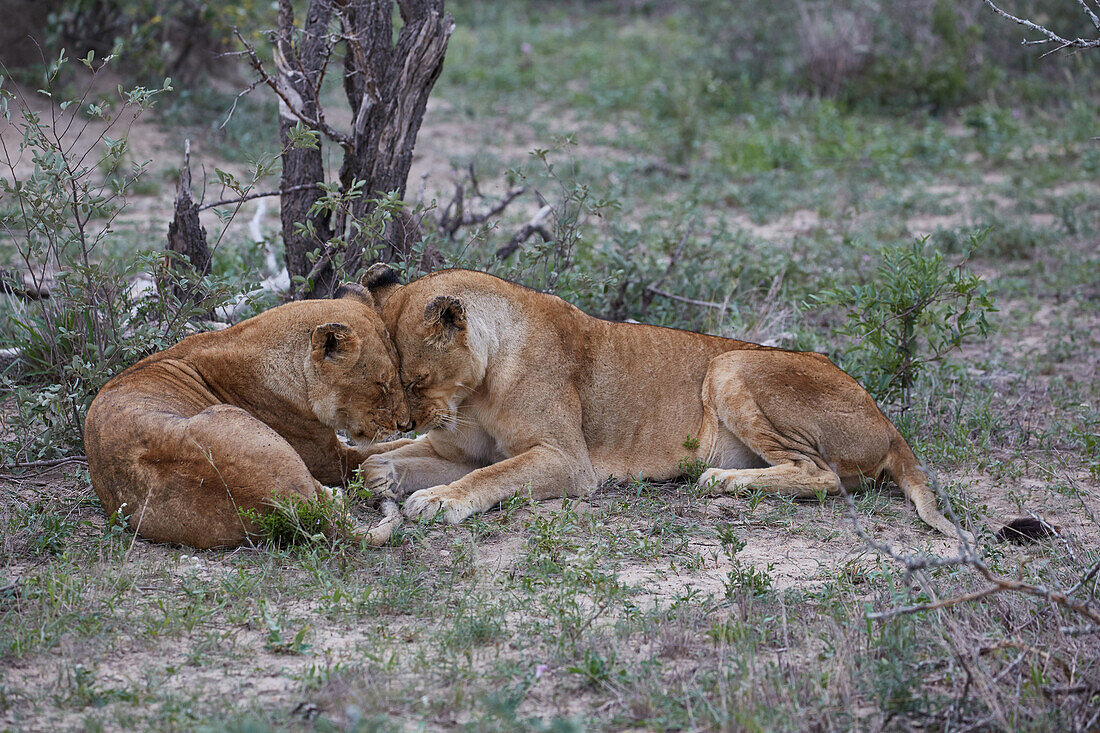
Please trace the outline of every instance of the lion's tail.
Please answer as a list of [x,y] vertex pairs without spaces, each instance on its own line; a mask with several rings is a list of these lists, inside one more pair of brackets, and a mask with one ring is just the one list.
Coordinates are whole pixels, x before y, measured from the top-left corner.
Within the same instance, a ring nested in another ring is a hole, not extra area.
[[972,544],[974,540],[973,535],[959,528],[942,513],[938,507],[936,494],[929,485],[929,477],[911,449],[899,434],[893,441],[884,466],[885,471],[901,488],[906,496],[914,505],[918,516],[926,523],[943,534],[954,539],[960,539],[960,532],[967,542]]

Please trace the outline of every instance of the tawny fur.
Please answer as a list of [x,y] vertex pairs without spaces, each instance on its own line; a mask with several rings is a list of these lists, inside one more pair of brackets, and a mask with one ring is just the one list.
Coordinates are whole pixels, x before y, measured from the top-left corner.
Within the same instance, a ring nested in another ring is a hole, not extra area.
[[[130,367],[106,384],[90,406],[85,425],[85,446],[94,490],[109,515],[120,510],[142,537],[200,548],[240,545],[253,529],[242,510],[268,511],[272,498],[332,499],[326,485],[337,485],[373,451],[362,446],[394,432],[409,416],[396,371],[394,349],[368,293],[360,291],[342,299],[288,303],[222,331],[195,335]],[[361,448],[349,448],[337,438],[335,430],[346,430]]]
[[857,382],[820,354],[789,351],[675,329],[610,322],[591,317],[566,302],[482,273],[458,270],[438,272],[403,286],[382,266],[375,266],[363,280],[382,307],[381,314],[396,346],[413,421],[431,432],[367,459],[362,469],[374,483],[393,485],[409,516],[429,516],[441,511],[453,523],[522,492],[537,499],[586,494],[610,476],[667,479],[683,473],[682,460],[703,459],[712,467],[700,478],[722,493],[758,490],[802,497],[832,495],[882,474],[896,480],[926,523],[947,535],[956,536],[955,528],[939,511],[923,470],[904,439]]

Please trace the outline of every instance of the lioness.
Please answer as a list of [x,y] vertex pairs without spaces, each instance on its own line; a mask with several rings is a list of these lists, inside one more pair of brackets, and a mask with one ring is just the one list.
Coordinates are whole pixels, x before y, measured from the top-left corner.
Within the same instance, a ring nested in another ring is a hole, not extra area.
[[384,323],[395,342],[413,423],[431,431],[421,438],[368,458],[362,467],[368,481],[395,485],[397,495],[410,494],[403,507],[408,516],[430,516],[442,511],[450,523],[485,510],[523,490],[537,499],[584,494],[612,475],[667,479],[683,474],[682,460],[699,458],[711,466],[699,480],[730,494],[752,489],[800,497],[833,494],[884,474],[897,482],[925,522],[946,535],[957,536],[954,525],[941,514],[918,461],[904,439],[861,386],[822,355],[764,347],[746,342],[655,326],[608,322],[588,315],[564,301],[477,271],[443,270],[402,286],[390,268],[375,264],[362,281],[380,305]]
[[[92,484],[108,515],[120,510],[142,537],[200,548],[240,545],[253,528],[242,510],[266,511],[272,498],[332,498],[325,485],[338,484],[372,452],[366,447],[408,421],[408,408],[396,372],[395,351],[368,292],[356,287],[339,299],[286,303],[222,331],[194,335],[135,364],[110,380],[94,399],[86,419],[84,437]],[[339,441],[334,430],[345,430],[359,448],[349,448]]]

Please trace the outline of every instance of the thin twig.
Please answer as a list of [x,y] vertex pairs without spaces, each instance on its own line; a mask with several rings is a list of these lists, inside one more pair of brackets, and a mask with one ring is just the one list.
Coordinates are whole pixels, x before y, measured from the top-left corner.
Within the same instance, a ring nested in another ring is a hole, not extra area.
[[522,243],[538,232],[545,243],[553,240],[553,235],[542,226],[542,222],[553,210],[552,206],[545,204],[539,210],[532,219],[517,232],[508,243],[499,248],[494,255],[499,260],[505,260],[514,253]]
[[[515,187],[506,192],[504,196],[486,211],[481,213],[466,213],[464,209],[464,187],[460,184],[456,189],[455,195],[444,210],[440,223],[440,228],[452,238],[459,228],[480,224],[500,214],[514,200],[527,191],[525,186]],[[480,196],[474,180],[473,193]],[[451,207],[455,208],[456,216],[450,217]]]
[[[656,293],[674,269],[687,243],[693,232],[695,222],[692,220],[688,224],[678,245],[670,257],[667,267],[660,276],[655,279],[646,287],[646,291]],[[643,306],[647,306],[652,298],[643,296]]]
[[303,190],[321,188],[317,183],[312,184],[302,184],[279,190],[263,192],[245,195],[240,197],[220,200],[215,202],[199,206],[197,210],[202,211],[221,206],[232,204],[237,204],[262,197],[281,196],[288,193]]
[[340,132],[329,125],[321,118],[312,118],[308,116],[292,102],[280,87],[277,81],[267,71],[254,48],[241,34],[235,27],[234,33],[238,40],[246,49],[252,66],[262,80],[278,97],[292,114],[309,128],[320,132],[350,153],[354,152],[354,144],[348,135]]
[[248,87],[236,95],[229,111],[223,122],[219,125],[219,129],[224,129],[231,119],[235,111],[238,101],[244,96],[251,92],[262,83],[262,79],[256,79]]
[[646,287],[647,291],[651,292],[656,295],[695,306],[704,307],[720,310],[724,309],[726,305],[709,301],[698,300],[681,296],[651,287]]
[[[1094,39],[1077,38],[1073,39],[1066,39],[1045,27],[1026,19],[1020,18],[1003,10],[990,0],[982,1],[998,15],[1047,37],[1041,40],[1023,40],[1022,45],[1035,45],[1051,43],[1059,44],[1054,50],[1045,55],[1069,48],[1083,49],[1100,47],[1100,38]],[[1088,7],[1083,0],[1078,0],[1098,31],[1100,31],[1100,20]]]
[[[932,602],[889,609],[881,612],[867,612],[866,617],[870,619],[885,620],[899,616],[947,607],[983,598],[998,593],[1011,591],[1042,598],[1055,605],[1085,617],[1096,624],[1100,624],[1100,607],[1093,603],[1072,598],[1066,590],[1048,587],[999,576],[991,571],[968,540],[951,508],[950,502],[945,502],[949,516],[959,533],[959,554],[945,558],[925,555],[907,555],[899,553],[889,545],[875,541],[866,534],[855,508],[851,494],[843,492],[857,533],[868,546],[890,557],[906,568],[907,575],[929,568],[966,565],[976,570],[989,584],[986,588]],[[938,484],[929,472],[929,482],[941,493]]]
[[5,471],[35,468],[49,468],[76,462],[88,463],[85,455],[74,455],[60,458],[35,461],[25,462],[13,462],[0,464],[0,471]]

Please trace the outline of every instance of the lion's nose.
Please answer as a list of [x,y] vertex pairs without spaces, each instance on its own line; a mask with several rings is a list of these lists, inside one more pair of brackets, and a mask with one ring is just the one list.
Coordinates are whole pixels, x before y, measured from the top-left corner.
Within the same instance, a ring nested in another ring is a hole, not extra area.
[[416,420],[411,420],[405,423],[399,423],[398,428],[403,432],[408,432],[415,429],[416,424]]

